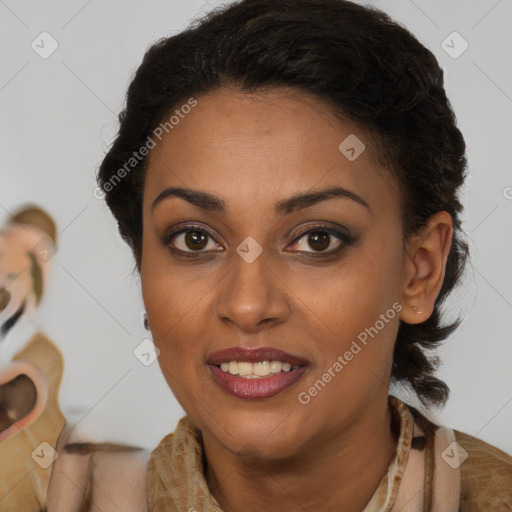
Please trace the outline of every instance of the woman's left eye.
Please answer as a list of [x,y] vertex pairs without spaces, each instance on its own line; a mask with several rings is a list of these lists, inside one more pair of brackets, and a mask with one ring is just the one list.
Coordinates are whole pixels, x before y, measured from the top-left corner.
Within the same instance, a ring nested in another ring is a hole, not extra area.
[[[292,245],[300,252],[313,253],[319,253],[311,255],[315,256],[325,256],[334,254],[340,251],[345,245],[349,245],[351,241],[347,235],[328,228],[316,228],[300,235]],[[309,248],[313,250],[306,250]]]

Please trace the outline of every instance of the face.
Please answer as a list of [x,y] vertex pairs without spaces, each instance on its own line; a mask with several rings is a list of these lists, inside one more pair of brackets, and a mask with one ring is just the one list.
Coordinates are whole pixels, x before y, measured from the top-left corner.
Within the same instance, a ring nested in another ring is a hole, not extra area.
[[[320,100],[284,90],[250,95],[223,89],[197,98],[197,104],[150,150],[143,199],[143,249],[140,269],[143,297],[154,341],[160,351],[159,364],[168,383],[184,410],[205,435],[237,454],[256,446],[260,455],[282,458],[312,447],[350,425],[366,410],[387,398],[393,346],[398,329],[404,255],[398,186],[387,170],[379,166],[367,134],[348,123],[341,123]],[[236,376],[236,367],[227,361],[247,361],[250,357],[233,353],[215,359],[215,351],[235,347],[250,349],[265,347],[284,351],[286,355],[266,351],[255,355],[256,360],[298,358],[286,375],[287,365],[270,365],[238,366],[239,372],[277,372],[261,379]],[[168,188],[183,189],[162,194]]]

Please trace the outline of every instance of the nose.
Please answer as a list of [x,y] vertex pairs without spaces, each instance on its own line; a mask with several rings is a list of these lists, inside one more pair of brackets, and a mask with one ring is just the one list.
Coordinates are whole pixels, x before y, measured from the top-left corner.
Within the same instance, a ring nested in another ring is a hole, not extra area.
[[249,263],[237,254],[233,254],[233,260],[230,265],[230,269],[225,277],[221,281],[217,292],[216,311],[219,318],[223,323],[235,325],[240,329],[247,332],[256,332],[263,328],[282,323],[287,321],[291,314],[290,304],[288,299],[286,286],[278,275],[275,269],[271,269],[264,251],[256,260]]

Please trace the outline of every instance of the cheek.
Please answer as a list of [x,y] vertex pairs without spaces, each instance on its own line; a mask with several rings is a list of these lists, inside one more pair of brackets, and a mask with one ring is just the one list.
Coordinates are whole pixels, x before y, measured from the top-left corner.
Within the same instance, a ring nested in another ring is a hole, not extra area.
[[172,265],[165,251],[151,249],[144,253],[141,272],[142,294],[150,325],[152,337],[160,352],[159,361],[161,366],[172,373],[187,369],[192,379],[191,368],[203,364],[204,344],[208,334],[204,326],[211,325],[211,318],[206,317],[212,309],[208,307],[213,292],[210,278],[206,279],[204,270],[197,266],[193,272],[178,265]]
[[197,328],[200,324],[198,316],[201,312],[203,295],[199,288],[189,287],[177,278],[172,278],[167,275],[161,275],[155,279],[146,281],[147,287],[144,293],[144,300],[154,341],[162,352],[172,351],[177,355],[186,350],[193,351],[197,344],[190,341],[196,339],[199,335]]
[[355,337],[359,332],[372,325],[379,319],[381,314],[385,314],[399,298],[399,251],[388,248],[386,251],[377,244],[368,243],[353,251],[341,264],[326,271],[313,269],[299,276],[299,272],[294,272],[288,277],[294,281],[293,291],[301,298],[304,305],[300,306],[301,301],[296,302],[298,306],[305,311],[309,308],[333,335],[339,335],[344,339]]
[[309,296],[306,303],[310,307],[302,307],[303,314],[309,317],[305,324],[311,326],[313,321],[320,326],[320,330],[303,330],[311,340],[315,340],[316,364],[313,372],[298,390],[299,404],[308,404],[309,418],[329,410],[335,424],[345,414],[350,415],[377,393],[387,392],[389,378],[393,357],[393,348],[399,323],[397,310],[401,306],[394,298],[394,288],[386,278],[377,279],[385,274],[376,269],[366,272],[355,271],[339,272],[322,287],[316,287],[314,297]]
[[[343,263],[323,274],[311,272],[303,279],[294,278],[296,296],[302,297],[303,301],[296,301],[296,305],[308,319],[305,325],[315,323],[319,328],[317,332],[309,331],[308,336],[315,336],[319,345],[316,349],[319,363],[315,377],[329,369],[336,374],[338,385],[362,390],[373,386],[380,379],[386,379],[392,361],[393,347],[399,324],[398,313],[401,308],[398,277],[401,261],[401,243],[388,243],[381,237],[368,237]],[[344,359],[340,364],[333,368],[339,355]]]
[[[178,274],[155,271],[147,274],[143,287],[144,300],[151,329],[151,336],[159,352],[158,362],[162,373],[169,387],[181,406],[187,410],[191,410],[197,400],[198,391],[190,392],[202,387],[201,378],[204,378],[204,347],[199,340],[206,339],[202,327],[206,313],[203,309],[202,294],[197,286],[184,285],[182,278]],[[191,402],[191,396],[196,397]]]

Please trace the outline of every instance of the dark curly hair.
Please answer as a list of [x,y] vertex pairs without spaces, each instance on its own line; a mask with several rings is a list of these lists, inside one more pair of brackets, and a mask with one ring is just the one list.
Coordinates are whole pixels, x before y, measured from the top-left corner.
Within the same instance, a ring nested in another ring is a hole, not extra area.
[[449,394],[448,386],[433,375],[440,361],[429,352],[450,335],[461,323],[461,318],[448,325],[442,325],[440,308],[446,297],[459,281],[469,254],[468,246],[463,237],[460,216],[462,208],[457,191],[464,181],[466,170],[465,144],[443,86],[443,73],[434,56],[405,28],[377,9],[361,6],[346,0],[243,0],[214,10],[203,18],[196,20],[183,32],[158,41],[148,49],[128,88],[125,108],[119,115],[120,126],[118,134],[100,166],[97,178],[98,188],[118,222],[120,234],[132,249],[139,272],[142,255],[142,203],[146,158],[134,153],[146,144],[154,130],[178,106],[195,96],[229,86],[248,93],[277,88],[291,88],[321,99],[338,115],[364,128],[371,136],[381,162],[387,166],[400,184],[403,232],[404,241],[424,226],[431,215],[444,209],[452,216],[453,236],[443,284],[429,319],[420,324],[400,323],[394,350],[393,379],[412,388],[423,404],[444,404]]

